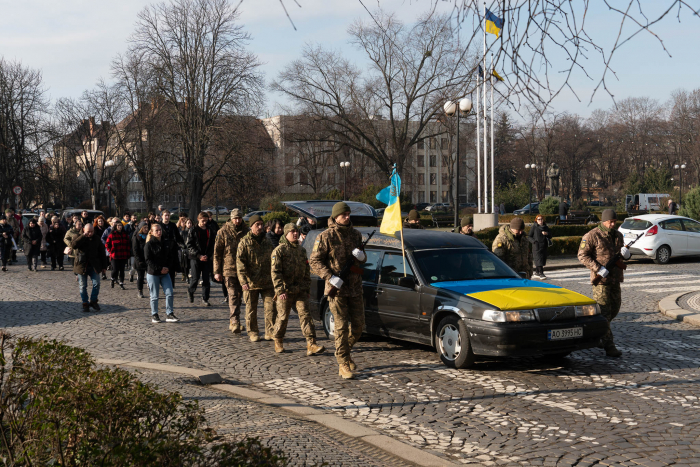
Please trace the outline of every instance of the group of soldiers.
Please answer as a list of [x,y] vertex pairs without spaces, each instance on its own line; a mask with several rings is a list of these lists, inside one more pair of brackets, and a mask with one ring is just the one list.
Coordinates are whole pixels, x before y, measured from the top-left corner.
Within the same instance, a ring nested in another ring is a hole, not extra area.
[[[608,321],[608,330],[601,340],[601,345],[607,356],[615,358],[622,356],[622,352],[615,347],[610,324],[619,312],[621,305],[621,284],[624,279],[622,269],[618,267],[606,268],[614,258],[628,260],[631,255],[622,235],[616,228],[617,221],[614,209],[607,209],[602,212],[600,224],[584,235],[581,241],[578,252],[578,260],[591,271],[592,294],[599,306],[602,314]],[[502,226],[492,245],[492,251],[515,271],[526,272],[528,279],[533,275],[533,258],[529,240],[525,234],[525,224],[521,218],[513,218],[508,226]]]
[[357,367],[350,355],[350,350],[360,337],[364,326],[364,305],[362,297],[362,278],[360,274],[351,274],[344,280],[336,275],[349,261],[358,266],[366,261],[361,235],[350,223],[350,209],[347,203],[340,202],[334,205],[328,228],[316,238],[311,257],[307,259],[306,249],[299,242],[299,227],[291,223],[285,225],[278,247],[274,247],[265,234],[262,218],[257,215],[251,216],[248,227],[243,221],[241,212],[235,208],[231,213],[231,219],[218,232],[213,249],[215,279],[224,283],[228,292],[230,312],[229,330],[237,334],[244,330],[240,318],[241,297],[246,303],[245,330],[253,343],[260,340],[257,318],[257,306],[259,299],[263,300],[265,329],[264,340],[273,340],[276,353],[284,352],[283,341],[291,309],[295,308],[298,314],[302,332],[307,342],[307,356],[313,356],[326,350],[317,344],[315,326],[309,310],[311,271],[326,282],[325,290],[334,319],[335,347],[340,376],[345,379],[353,378]]

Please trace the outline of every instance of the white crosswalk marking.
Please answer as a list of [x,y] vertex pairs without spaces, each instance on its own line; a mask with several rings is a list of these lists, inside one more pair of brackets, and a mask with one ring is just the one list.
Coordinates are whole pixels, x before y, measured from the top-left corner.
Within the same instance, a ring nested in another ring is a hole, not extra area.
[[[622,286],[624,288],[644,288],[643,292],[651,294],[680,292],[700,290],[700,276],[688,274],[670,274],[666,271],[641,271],[634,269],[628,269],[625,273],[625,280]],[[589,285],[590,272],[587,270],[573,270],[553,271],[547,274],[548,279],[554,282],[562,282],[567,283],[575,282],[581,285]]]

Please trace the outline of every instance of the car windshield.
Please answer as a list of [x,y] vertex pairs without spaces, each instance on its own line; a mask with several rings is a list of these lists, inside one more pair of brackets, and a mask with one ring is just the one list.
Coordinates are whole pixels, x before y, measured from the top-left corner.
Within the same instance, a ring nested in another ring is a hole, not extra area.
[[517,274],[496,256],[487,250],[463,248],[464,249],[449,249],[414,251],[413,255],[424,277],[430,282],[456,281],[507,278],[520,278]]
[[632,218],[627,218],[622,224],[619,228],[630,230],[635,230],[639,231],[646,230],[653,225],[651,222],[642,219]]

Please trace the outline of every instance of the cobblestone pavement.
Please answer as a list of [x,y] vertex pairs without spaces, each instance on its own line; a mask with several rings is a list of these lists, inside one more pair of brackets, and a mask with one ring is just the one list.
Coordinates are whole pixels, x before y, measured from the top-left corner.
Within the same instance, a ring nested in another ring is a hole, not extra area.
[[[127,291],[103,288],[101,295],[102,312],[85,315],[80,310],[76,283],[71,272],[29,272],[21,265],[0,276],[0,327],[9,327],[21,334],[58,338],[90,350],[96,357],[128,359],[216,370],[226,378],[250,384],[285,397],[331,410],[376,430],[458,462],[491,465],[643,465],[700,464],[700,387],[698,383],[700,329],[665,317],[657,312],[657,301],[680,287],[700,287],[700,265],[690,260],[680,260],[664,266],[639,261],[629,267],[623,287],[623,307],[612,327],[619,347],[624,353],[623,359],[608,359],[600,348],[579,352],[557,363],[541,359],[515,359],[479,362],[467,372],[444,368],[433,350],[427,347],[365,336],[354,350],[361,377],[351,381],[340,380],[332,352],[308,359],[296,317],[290,320],[286,354],[275,354],[271,342],[255,343],[227,331],[228,309],[217,286],[210,309],[188,304],[184,283],[177,282],[175,304],[180,324],[150,324],[147,299],[136,299],[135,284],[127,284]],[[591,296],[585,270],[548,271],[552,282]],[[321,342],[332,349],[332,343],[322,338]]]
[[700,293],[697,292],[693,293],[691,292],[681,297],[678,301],[678,305],[684,309],[693,311],[700,312]]
[[400,466],[409,465],[379,449],[320,425],[311,423],[304,419],[266,405],[234,397],[201,385],[195,378],[148,370],[123,367],[139,376],[139,380],[157,385],[161,390],[176,391],[183,395],[184,401],[197,400],[205,410],[208,424],[226,441],[236,441],[246,437],[257,437],[266,445],[283,452],[291,465],[297,465],[360,466]]

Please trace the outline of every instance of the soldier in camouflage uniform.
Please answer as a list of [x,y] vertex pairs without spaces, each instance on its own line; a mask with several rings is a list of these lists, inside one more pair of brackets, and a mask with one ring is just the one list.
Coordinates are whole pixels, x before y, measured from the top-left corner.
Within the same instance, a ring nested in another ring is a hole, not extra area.
[[306,253],[306,249],[299,244],[299,231],[295,224],[290,223],[285,226],[279,245],[272,253],[272,279],[275,289],[275,296],[277,300],[277,319],[275,323],[273,334],[275,345],[275,351],[279,353],[284,351],[283,340],[286,330],[290,313],[291,307],[295,306],[299,319],[302,332],[307,342],[307,357],[323,352],[325,348],[316,344],[316,335],[314,323],[309,311],[310,281],[310,268]]
[[214,249],[214,276],[217,281],[223,281],[228,293],[228,302],[230,310],[230,322],[229,329],[234,333],[239,333],[243,330],[240,321],[240,309],[243,293],[241,285],[238,278],[236,260],[238,246],[241,240],[250,230],[243,220],[242,212],[238,209],[233,209],[230,215],[231,219],[217,233]]
[[528,280],[532,276],[533,266],[533,258],[528,239],[524,234],[524,221],[518,217],[510,221],[510,225],[501,227],[497,236],[492,245],[492,251],[502,260],[518,273],[526,271]]
[[476,238],[476,236],[473,230],[473,218],[470,216],[465,216],[461,219],[459,233],[465,235],[470,236]]
[[246,328],[251,342],[256,342],[260,340],[257,319],[257,306],[259,297],[263,298],[265,321],[265,340],[272,340],[273,330],[275,319],[273,303],[274,291],[271,276],[271,255],[274,248],[265,235],[262,219],[258,214],[250,217],[250,231],[243,237],[238,246],[236,260],[238,278],[242,287],[246,304]]
[[615,346],[610,326],[612,320],[618,315],[621,305],[621,284],[624,278],[622,269],[615,267],[609,270],[604,266],[619,253],[625,259],[629,259],[630,253],[624,242],[624,237],[616,228],[616,213],[611,209],[605,209],[602,214],[602,220],[599,226],[589,231],[582,239],[578,254],[579,261],[591,271],[590,277],[592,282],[597,276],[603,277],[598,285],[593,285],[593,297],[597,302],[601,310],[601,314],[607,319],[609,326],[608,330],[601,340],[602,345],[609,357],[619,357],[623,354]]
[[403,227],[405,229],[425,229],[420,223],[420,217],[419,213],[415,210],[411,210],[405,223]]
[[[353,228],[350,219],[350,208],[344,201],[335,204],[328,222],[328,229],[317,236],[310,260],[311,270],[326,282],[325,293],[329,298],[329,306],[334,318],[334,325],[336,356],[339,366],[339,375],[345,379],[353,379],[356,366],[350,356],[351,349],[361,336],[365,321],[361,273],[351,272],[344,280],[336,276],[349,261],[354,261],[357,267],[367,259],[362,247],[362,234]],[[336,288],[334,298],[328,295]]]

